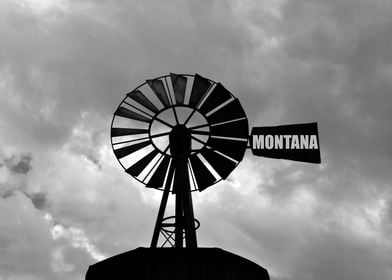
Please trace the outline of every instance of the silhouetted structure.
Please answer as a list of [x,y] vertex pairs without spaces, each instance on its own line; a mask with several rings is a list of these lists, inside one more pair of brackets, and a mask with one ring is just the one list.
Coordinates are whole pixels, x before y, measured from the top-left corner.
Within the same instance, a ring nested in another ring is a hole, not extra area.
[[[127,94],[114,113],[111,131],[112,146],[114,153],[126,172],[150,188],[162,190],[163,194],[154,230],[150,248],[141,248],[118,255],[91,266],[86,276],[86,280],[113,279],[184,279],[231,279],[260,280],[269,279],[267,271],[254,263],[241,257],[217,248],[197,248],[196,230],[200,224],[194,217],[191,191],[202,191],[229,176],[242,159],[246,150],[249,136],[248,120],[239,100],[220,84],[199,75],[170,74],[146,82]],[[175,216],[164,216],[170,192],[175,196]],[[163,239],[159,248],[159,238]],[[172,248],[162,248],[168,245]]]
[[131,280],[135,279],[142,280],[217,280],[221,279],[228,280],[269,280],[269,276],[267,270],[248,260],[232,253],[216,248],[139,248],[113,257],[91,266],[87,273],[86,280],[106,280],[110,279],[125,280]]
[[[229,176],[242,159],[246,150],[249,134],[247,117],[240,103],[222,84],[214,82],[199,75],[185,75],[172,74],[150,80],[128,93],[115,111],[112,123],[111,135],[113,151],[125,171],[148,187],[163,190],[163,195],[150,247],[157,247],[160,235],[163,239],[162,244],[180,248],[185,246],[189,248],[197,247],[196,229],[200,223],[194,218],[191,191],[202,191]],[[170,191],[175,195],[175,216],[164,217]]]

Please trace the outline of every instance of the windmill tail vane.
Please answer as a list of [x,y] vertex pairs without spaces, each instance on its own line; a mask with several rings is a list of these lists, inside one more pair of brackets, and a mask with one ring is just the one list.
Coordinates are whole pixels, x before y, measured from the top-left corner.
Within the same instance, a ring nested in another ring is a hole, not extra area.
[[[320,163],[320,155],[317,123],[295,124],[270,127],[254,127],[249,135],[248,119],[238,99],[221,84],[199,75],[177,74],[173,73],[147,81],[126,95],[114,113],[111,129],[111,141],[114,153],[119,162],[126,172],[148,187],[163,191],[162,197],[150,247],[167,246],[180,248],[184,247],[197,248],[196,230],[201,224],[194,217],[192,198],[192,191],[202,191],[222,180],[226,179],[242,160],[247,148],[251,148],[253,155],[314,163]],[[175,195],[175,215],[164,217],[170,193]],[[164,237],[159,244],[160,237]]]
[[284,159],[312,163],[321,163],[319,144],[319,140],[317,122],[307,123],[275,126],[263,127],[253,127],[249,139],[253,155],[271,158]]

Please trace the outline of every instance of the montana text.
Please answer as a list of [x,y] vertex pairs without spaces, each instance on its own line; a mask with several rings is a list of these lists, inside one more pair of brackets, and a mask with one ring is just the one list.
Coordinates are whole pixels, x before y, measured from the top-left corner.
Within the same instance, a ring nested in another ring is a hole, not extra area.
[[253,135],[253,144],[252,149],[318,149],[317,135]]

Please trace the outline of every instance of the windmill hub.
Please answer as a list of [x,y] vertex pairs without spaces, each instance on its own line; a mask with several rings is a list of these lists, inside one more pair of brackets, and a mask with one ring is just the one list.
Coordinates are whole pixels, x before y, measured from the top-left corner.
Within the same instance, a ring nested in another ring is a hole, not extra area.
[[[170,134],[177,134],[175,138],[182,139],[182,135],[178,135],[181,126],[183,130],[186,128],[188,133],[183,132],[183,134],[191,134],[191,145],[190,149],[192,154],[203,148],[209,137],[209,127],[207,119],[198,111],[188,107],[180,105],[176,105],[162,110],[153,118],[149,127],[149,136],[160,135],[159,137],[151,137],[152,145],[162,153],[171,156],[172,149],[166,149],[171,142],[169,138]],[[173,113],[175,109],[177,119]],[[197,130],[193,130],[195,126]]]
[[191,131],[184,125],[179,124],[175,126],[172,130],[169,135],[169,140],[171,153],[174,158],[183,159],[185,159],[190,155],[191,151]]

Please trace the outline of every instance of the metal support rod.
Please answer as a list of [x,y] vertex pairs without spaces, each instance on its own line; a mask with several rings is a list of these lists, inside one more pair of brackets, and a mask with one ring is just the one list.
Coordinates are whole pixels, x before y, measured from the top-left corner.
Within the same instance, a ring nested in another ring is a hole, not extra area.
[[[191,142],[192,136],[188,129],[182,125],[178,125],[169,133],[170,151],[173,157],[169,169],[167,176],[166,183],[155,227],[151,244],[151,247],[157,247],[159,236],[164,226],[163,223],[165,210],[171,185],[174,185],[172,190],[175,196],[175,211],[174,234],[174,247],[179,248],[184,248],[184,236],[185,238],[185,247],[196,248],[197,246],[195,223],[192,201],[191,194],[191,187],[189,179],[189,174],[190,170],[188,164],[189,157],[191,152]],[[163,235],[166,238],[165,245],[168,240],[167,236]]]
[[196,248],[197,246],[196,230],[195,227],[194,216],[191,193],[189,189],[187,192],[183,193],[183,197],[184,201],[183,200],[184,208],[185,224],[186,246],[186,247],[191,248]]
[[175,196],[176,196],[175,215],[175,247],[178,248],[182,248],[183,246],[183,202],[182,198],[183,194],[182,192],[178,192]]
[[186,247],[196,248],[197,246],[196,234],[192,201],[190,190],[189,177],[188,168],[186,159],[178,159],[176,163],[176,173],[178,173],[174,175],[178,178],[178,181],[174,180],[175,184],[180,182],[183,183],[179,186],[176,186],[175,190],[176,200],[176,207],[175,238],[175,247],[181,248],[184,246],[183,241],[183,236],[185,236],[185,243]]
[[174,170],[174,165],[170,164],[169,170],[165,187],[163,194],[155,226],[153,236],[151,243],[151,248],[156,248],[158,243],[159,235],[161,230],[162,220],[163,220],[166,207],[167,203],[173,176]]

